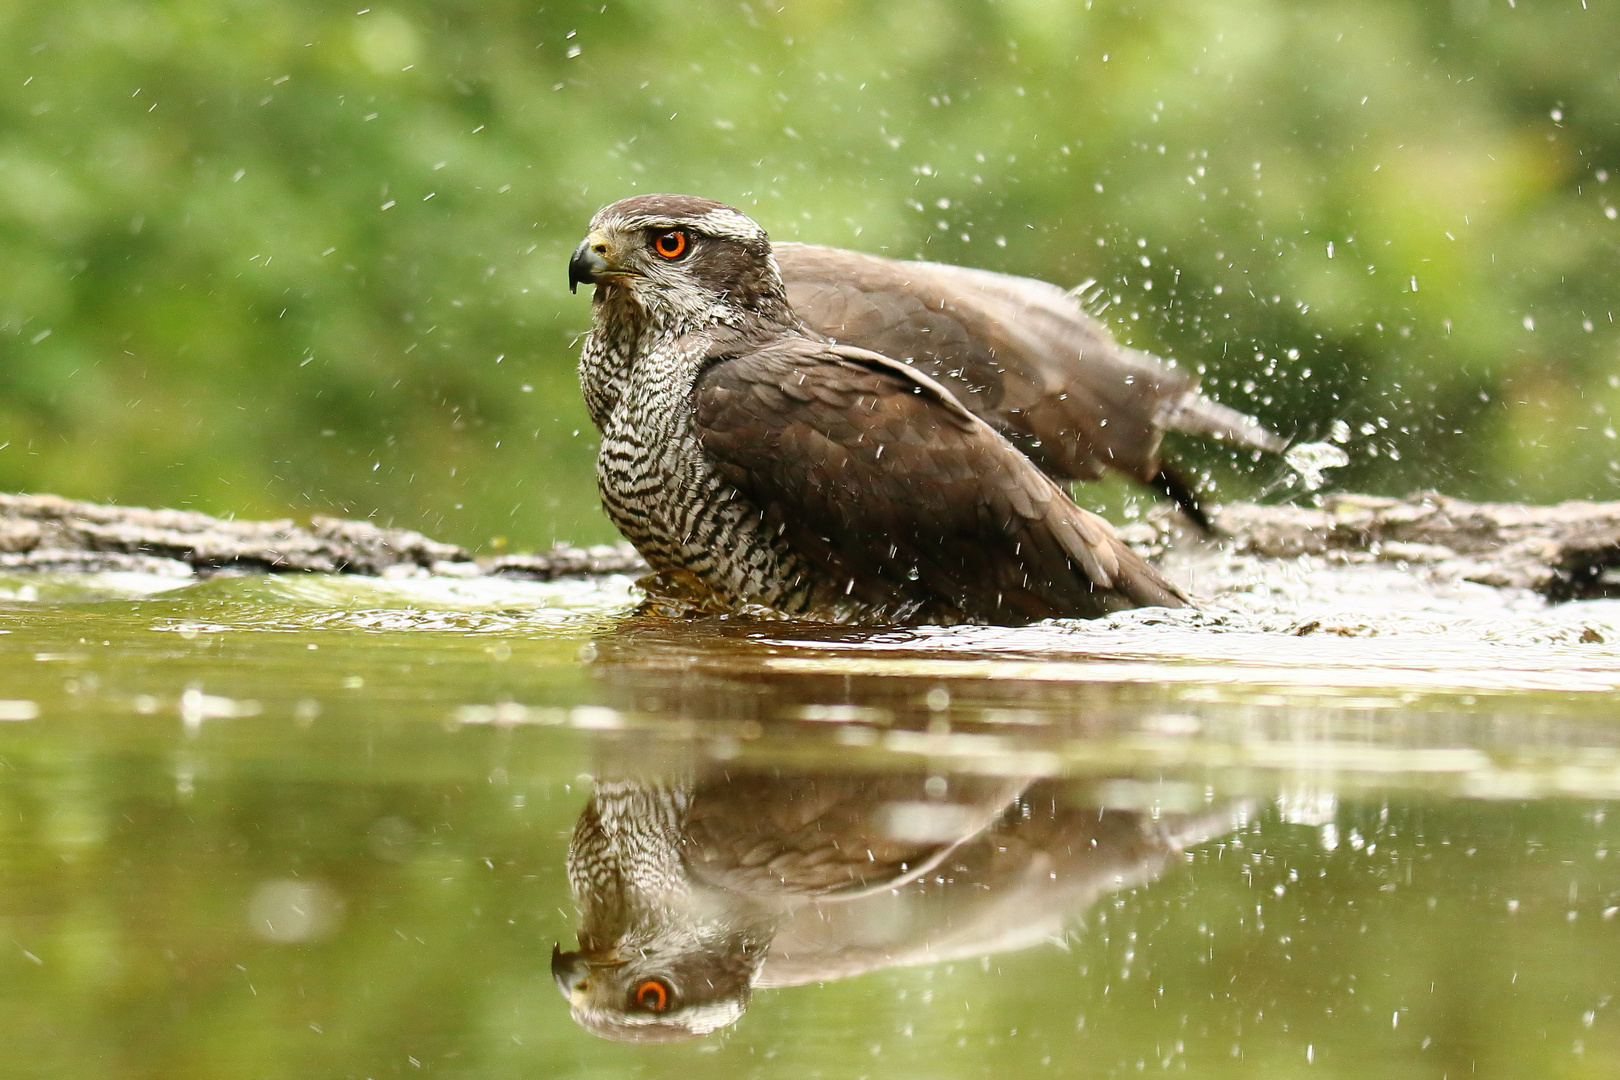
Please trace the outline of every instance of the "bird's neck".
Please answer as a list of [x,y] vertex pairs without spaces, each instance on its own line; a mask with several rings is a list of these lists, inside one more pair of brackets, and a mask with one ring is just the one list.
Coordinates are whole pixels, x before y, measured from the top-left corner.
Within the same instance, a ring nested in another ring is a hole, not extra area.
[[584,399],[593,422],[599,431],[604,429],[638,361],[659,337],[662,326],[626,288],[599,285],[593,305],[593,324],[582,349],[579,373]]
[[681,831],[691,790],[685,784],[604,780],[597,783],[592,803],[577,825],[568,857],[568,875],[576,903],[586,919],[581,928],[582,938],[604,943],[624,936],[634,924],[647,921],[648,913],[680,908],[692,888],[681,854]]
[[624,287],[598,286],[593,313],[593,326],[582,351],[580,367],[581,386],[591,418],[598,429],[603,431],[624,388],[633,381],[637,367],[659,346],[693,333],[725,326],[751,337],[806,330],[778,287],[745,297],[727,297],[692,308],[644,304],[632,291]]

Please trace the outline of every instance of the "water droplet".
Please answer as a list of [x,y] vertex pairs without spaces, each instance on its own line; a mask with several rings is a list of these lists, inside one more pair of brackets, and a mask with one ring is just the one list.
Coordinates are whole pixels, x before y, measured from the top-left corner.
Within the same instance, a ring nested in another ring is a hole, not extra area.
[[250,928],[263,939],[280,943],[297,943],[318,940],[331,935],[340,925],[344,907],[342,899],[332,888],[322,882],[304,879],[271,879],[260,884],[249,902],[248,920]]

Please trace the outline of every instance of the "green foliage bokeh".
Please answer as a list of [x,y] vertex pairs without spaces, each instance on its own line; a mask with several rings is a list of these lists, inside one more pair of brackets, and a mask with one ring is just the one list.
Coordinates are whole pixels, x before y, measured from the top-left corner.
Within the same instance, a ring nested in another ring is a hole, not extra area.
[[[374,517],[482,547],[610,538],[594,503],[592,433],[576,395],[573,339],[589,324],[586,298],[566,293],[564,263],[596,206],[637,191],[688,190],[742,205],[776,235],[1102,284],[1119,335],[1203,370],[1209,393],[1303,439],[1347,423],[1352,459],[1339,484],[1394,493],[1432,485],[1456,494],[1534,500],[1613,497],[1619,481],[1620,335],[1613,320],[1620,280],[1620,7],[1600,3],[1181,0],[1154,5],[923,0],[805,3],[415,1],[364,10],[303,0],[2,0],[0,33],[0,487],[257,517],[329,511]],[[1278,465],[1220,471],[1223,494],[1252,494],[1282,476]]]

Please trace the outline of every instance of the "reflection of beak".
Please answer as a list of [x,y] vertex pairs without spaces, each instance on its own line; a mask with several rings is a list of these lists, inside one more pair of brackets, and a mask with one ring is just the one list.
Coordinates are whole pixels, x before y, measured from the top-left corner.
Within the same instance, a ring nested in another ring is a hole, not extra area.
[[578,953],[565,953],[560,950],[560,946],[554,944],[551,965],[553,977],[562,995],[573,1004],[577,1002],[583,997],[590,970],[586,960]]
[[609,246],[606,241],[599,233],[593,232],[575,250],[569,262],[569,283],[571,292],[576,292],[579,284],[595,285],[601,282],[605,275],[620,273],[608,260]]
[[551,965],[553,977],[563,996],[569,1000],[571,1008],[583,1004],[591,976],[599,970],[621,968],[626,961],[611,953],[604,957],[593,958],[582,952],[562,952],[559,945],[554,944]]

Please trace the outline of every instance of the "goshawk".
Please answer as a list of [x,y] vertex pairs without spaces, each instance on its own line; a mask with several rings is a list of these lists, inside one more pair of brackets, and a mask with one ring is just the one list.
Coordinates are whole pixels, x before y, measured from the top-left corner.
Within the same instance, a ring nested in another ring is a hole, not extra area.
[[1144,353],[1123,348],[1063,290],[1043,282],[952,266],[888,260],[829,248],[772,243],[757,222],[725,204],[679,194],[624,199],[599,211],[570,263],[570,283],[594,285],[592,324],[579,369],[585,400],[601,438],[597,472],[604,509],[669,590],[729,611],[757,605],[793,615],[834,621],[1022,623],[1052,617],[1093,617],[1136,606],[1183,606],[1185,596],[1126,546],[1105,521],[1075,505],[1059,483],[1115,468],[1149,482],[1161,474],[1157,445],[1165,427],[1201,432],[1272,450],[1282,443],[1252,419],[1202,398],[1193,379]]

